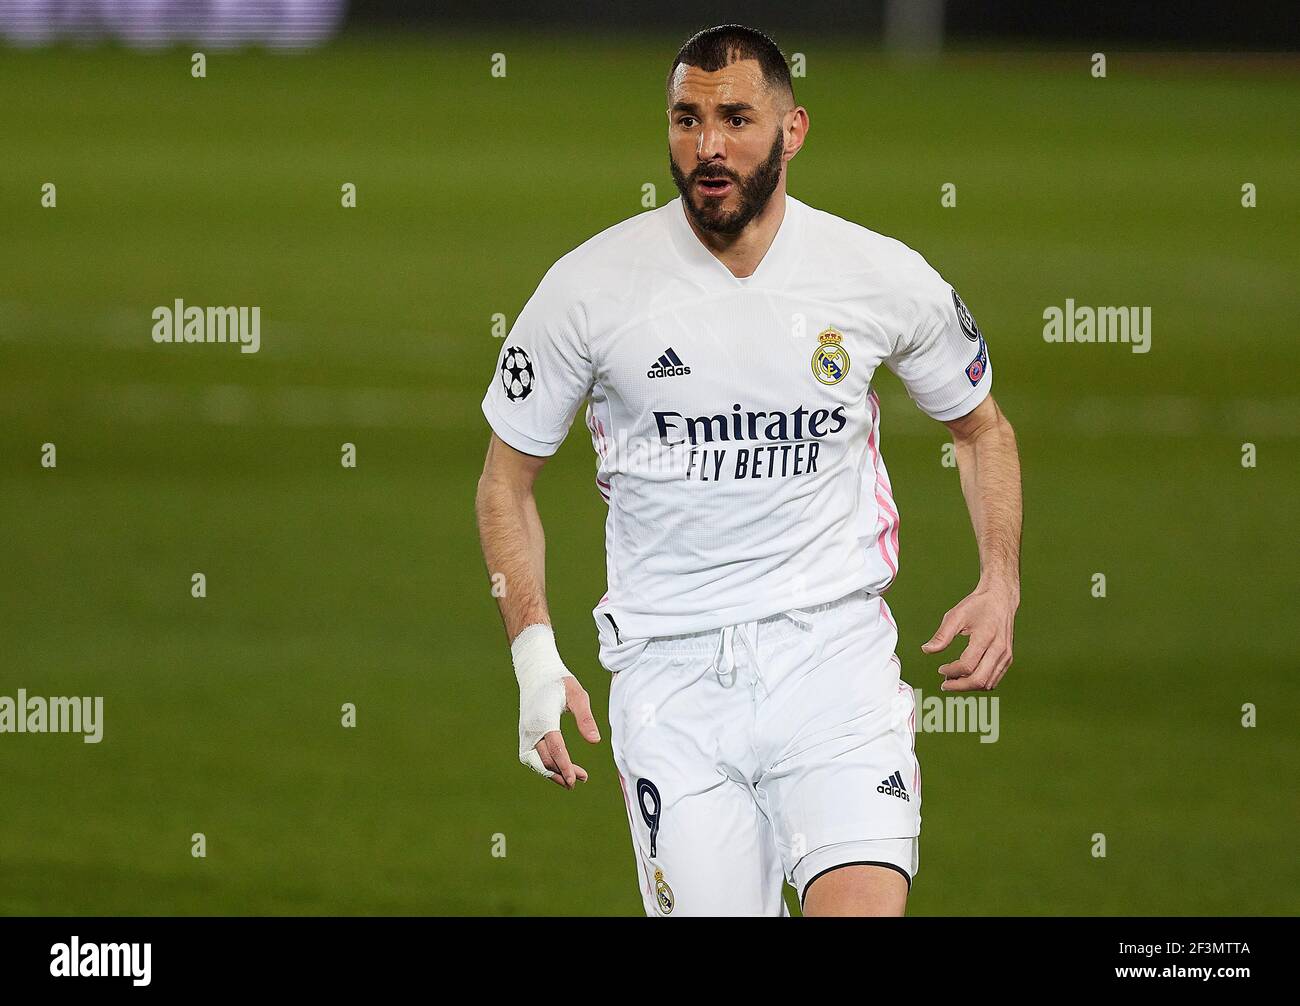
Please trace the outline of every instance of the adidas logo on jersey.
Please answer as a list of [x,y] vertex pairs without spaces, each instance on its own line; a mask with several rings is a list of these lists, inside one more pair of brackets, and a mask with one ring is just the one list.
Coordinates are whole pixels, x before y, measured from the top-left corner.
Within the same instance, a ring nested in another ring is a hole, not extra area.
[[907,802],[911,802],[900,772],[896,771],[889,778],[882,780],[878,787],[876,792],[900,798]]
[[673,348],[669,347],[647,371],[647,375],[650,379],[689,375],[691,371],[690,367],[685,366]]

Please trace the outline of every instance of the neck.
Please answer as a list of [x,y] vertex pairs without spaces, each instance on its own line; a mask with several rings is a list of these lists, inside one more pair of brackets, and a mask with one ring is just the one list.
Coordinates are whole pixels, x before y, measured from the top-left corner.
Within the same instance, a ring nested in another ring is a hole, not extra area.
[[747,278],[753,274],[771,245],[782,222],[786,208],[786,193],[783,179],[763,209],[737,234],[720,234],[703,230],[699,227],[691,214],[686,214],[687,221],[702,244],[738,278]]

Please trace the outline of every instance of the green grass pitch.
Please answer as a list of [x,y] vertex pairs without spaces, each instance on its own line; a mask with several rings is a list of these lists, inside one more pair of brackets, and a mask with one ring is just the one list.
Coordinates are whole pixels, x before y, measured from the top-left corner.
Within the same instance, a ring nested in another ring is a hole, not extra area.
[[[515,759],[517,692],[474,530],[472,498],[489,432],[477,406],[495,365],[494,313],[513,319],[550,263],[593,233],[640,210],[644,184],[670,200],[661,82],[679,38],[353,37],[307,55],[209,52],[206,80],[191,78],[188,48],[139,55],[112,48],[0,51],[0,695],[104,695],[105,739],[0,734],[0,914],[639,914],[627,824],[607,743],[579,755],[593,781],[571,794],[534,779]],[[1291,66],[1110,54],[1107,79],[1093,79],[1087,53],[966,53],[917,67],[814,39],[780,38],[809,68],[796,85],[813,127],[791,170],[793,195],[915,246],[959,289],[989,339],[998,398],[1021,438],[1027,512],[1016,662],[1001,689],[998,743],[967,734],[920,734],[925,800],[920,869],[909,907],[914,914],[1290,914],[1300,910],[1295,771],[1300,679],[1296,650],[1297,257],[1300,79]],[[902,514],[902,572],[891,594],[905,679],[934,695],[938,662],[918,647],[976,578],[975,550],[954,471],[939,464],[945,437],[883,372],[884,447]],[[541,479],[551,605],[561,649],[607,723],[590,609],[603,593],[603,512],[581,423]],[[262,307],[262,351],[152,343],[150,311],[175,300]],[[1064,302],[1152,307],[1153,348],[1046,344],[1041,312]],[[357,703],[358,727],[340,727],[342,703]],[[357,444],[357,468],[340,466],[341,443]],[[57,444],[57,469],[38,464],[44,442]],[[206,573],[208,597],[189,596],[194,571]],[[340,207],[342,183],[357,185],[357,208]],[[490,75],[491,53],[507,54],[507,77]],[[192,833],[207,835],[207,858],[190,856]],[[57,185],[57,207],[39,205],[44,182]],[[939,205],[944,182],[957,185],[957,207]],[[1242,184],[1256,185],[1258,207],[1241,207]],[[1257,445],[1258,467],[1242,468],[1244,442]],[[1242,704],[1255,703],[1259,725],[1242,727]]]

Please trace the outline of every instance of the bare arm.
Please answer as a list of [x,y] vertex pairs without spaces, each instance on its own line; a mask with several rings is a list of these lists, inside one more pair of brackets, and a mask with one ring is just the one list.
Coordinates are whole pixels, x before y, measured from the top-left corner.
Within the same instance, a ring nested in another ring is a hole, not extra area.
[[523,628],[532,624],[551,624],[545,594],[545,546],[544,533],[533,493],[534,481],[548,459],[524,454],[511,447],[492,434],[476,496],[476,509],[481,545],[508,639],[512,643]]
[[970,641],[959,658],[938,668],[945,679],[941,689],[948,691],[992,690],[1011,665],[1015,615],[1020,601],[1019,560],[1022,518],[1020,466],[1014,430],[990,395],[966,417],[946,423],[953,435],[961,485],[976,537],[980,561],[980,579],[974,591],[946,613],[937,632],[922,648],[927,654],[943,651],[957,634],[968,636]]
[[564,666],[554,645],[545,593],[545,545],[543,529],[533,493],[534,480],[547,459],[517,452],[493,433],[476,495],[476,511],[482,548],[508,638],[521,691],[520,761],[568,789],[589,777],[585,769],[571,761],[559,728],[560,713],[566,709],[574,714],[581,735],[592,744],[601,740],[586,692]]

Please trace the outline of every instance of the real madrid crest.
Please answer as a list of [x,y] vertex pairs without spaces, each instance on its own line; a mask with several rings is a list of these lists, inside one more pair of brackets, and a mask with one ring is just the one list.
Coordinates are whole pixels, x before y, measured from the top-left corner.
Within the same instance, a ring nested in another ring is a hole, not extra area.
[[658,905],[665,915],[672,913],[675,904],[674,897],[671,887],[665,881],[662,869],[655,869],[655,892]]
[[846,348],[842,344],[843,334],[829,326],[818,335],[819,344],[813,354],[811,365],[814,376],[823,384],[832,385],[840,383],[848,374],[850,367],[850,359]]

